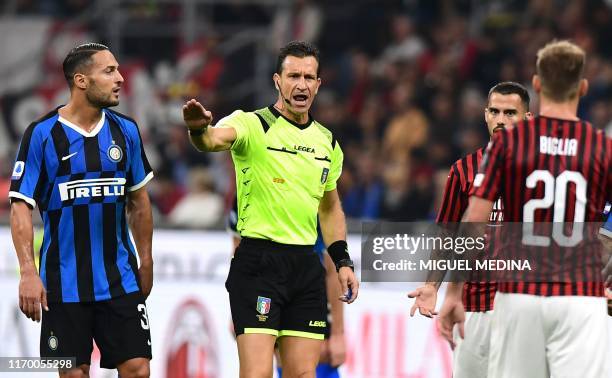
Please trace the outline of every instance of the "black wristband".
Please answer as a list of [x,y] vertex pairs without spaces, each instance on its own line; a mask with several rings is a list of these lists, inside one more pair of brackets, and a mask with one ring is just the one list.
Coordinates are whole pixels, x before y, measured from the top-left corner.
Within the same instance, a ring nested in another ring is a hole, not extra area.
[[204,128],[198,129],[192,129],[188,128],[188,132],[190,136],[198,136],[203,135],[206,131],[207,128],[205,126]]
[[348,252],[348,246],[346,240],[338,240],[329,245],[327,249],[328,253],[336,266],[341,260],[350,260],[350,256]]

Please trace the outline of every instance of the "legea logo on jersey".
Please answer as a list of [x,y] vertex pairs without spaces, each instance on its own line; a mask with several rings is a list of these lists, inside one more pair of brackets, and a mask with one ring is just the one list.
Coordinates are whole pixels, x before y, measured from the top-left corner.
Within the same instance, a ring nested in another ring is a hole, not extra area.
[[126,180],[125,178],[100,178],[96,179],[86,179],[67,182],[58,185],[61,199],[63,201],[81,198],[99,197],[120,196],[124,195]]

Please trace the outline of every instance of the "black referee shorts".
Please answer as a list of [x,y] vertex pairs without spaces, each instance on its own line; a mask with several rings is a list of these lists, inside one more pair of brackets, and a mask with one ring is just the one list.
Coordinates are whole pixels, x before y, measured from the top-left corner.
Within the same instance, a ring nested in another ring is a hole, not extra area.
[[101,367],[111,369],[130,359],[141,357],[151,359],[151,343],[148,316],[143,295],[139,291],[108,300],[95,302],[73,303],[48,303],[49,311],[42,311],[42,319],[40,343],[40,351],[41,357],[76,357],[76,366],[90,364],[94,339],[101,353]]
[[269,334],[279,337],[286,336],[295,336],[323,340],[327,327],[327,304],[324,268],[312,246],[302,246],[281,244],[261,239],[243,238],[234,255],[226,283],[229,294],[232,317],[236,335],[252,333]]

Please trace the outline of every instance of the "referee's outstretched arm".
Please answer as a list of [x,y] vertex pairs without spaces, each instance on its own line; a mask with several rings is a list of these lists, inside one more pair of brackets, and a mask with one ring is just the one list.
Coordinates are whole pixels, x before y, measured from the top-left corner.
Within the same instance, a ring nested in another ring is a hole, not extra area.
[[234,128],[219,128],[209,127],[213,119],[211,111],[206,110],[196,99],[190,99],[183,107],[183,115],[184,121],[188,128],[190,139],[195,148],[202,152],[212,152],[229,150],[237,136],[236,132]]

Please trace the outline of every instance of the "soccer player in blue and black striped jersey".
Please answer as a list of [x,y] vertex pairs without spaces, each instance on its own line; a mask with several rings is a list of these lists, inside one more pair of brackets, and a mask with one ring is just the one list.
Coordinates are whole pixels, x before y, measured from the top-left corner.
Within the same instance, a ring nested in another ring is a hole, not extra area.
[[[63,68],[71,93],[68,104],[61,106],[30,125],[23,136],[14,167],[9,196],[11,200],[11,230],[20,265],[21,279],[19,289],[20,308],[31,320],[42,321],[40,344],[41,357],[76,357],[76,366],[68,372],[71,377],[88,376],[94,338],[101,352],[101,367],[117,368],[121,377],[148,376],[151,356],[150,332],[145,300],[152,288],[152,217],[150,201],[144,186],[154,176],[144,152],[136,121],[107,108],[119,104],[119,94],[123,81],[116,59],[105,45],[90,43],[73,48],[64,60]],[[40,275],[36,270],[33,254],[32,209],[38,205],[44,224],[44,237],[40,255]],[[128,226],[131,230],[137,249],[131,242]],[[137,262],[136,250],[140,258],[140,269]]]

